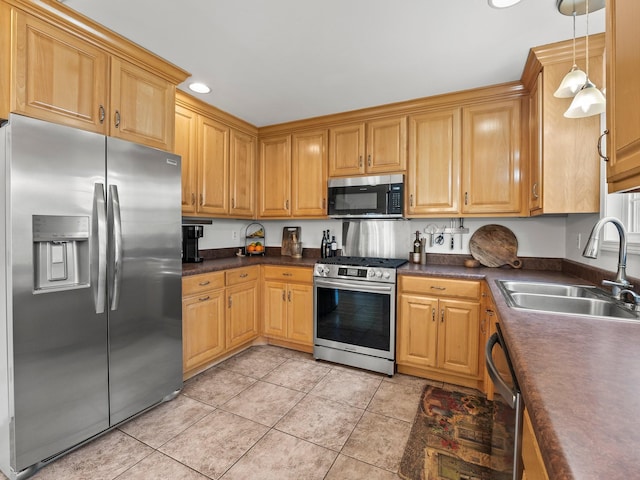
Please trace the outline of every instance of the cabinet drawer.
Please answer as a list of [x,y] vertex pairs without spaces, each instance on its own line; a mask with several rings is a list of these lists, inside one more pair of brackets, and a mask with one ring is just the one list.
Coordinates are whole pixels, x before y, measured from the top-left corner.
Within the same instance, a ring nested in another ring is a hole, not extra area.
[[224,288],[224,272],[211,272],[213,273],[202,274],[184,277],[183,276],[182,283],[183,290],[182,293],[183,297],[194,294],[213,289]]
[[238,284],[253,280],[257,280],[259,275],[259,266],[252,266],[250,267],[246,267],[229,270],[225,272],[226,276],[226,285],[229,286]]
[[452,297],[472,298],[475,299],[479,298],[480,292],[480,282],[463,280],[440,278],[409,276],[404,276],[400,275],[400,292],[411,292],[441,296]]
[[313,268],[295,267],[273,266],[264,266],[264,278],[272,280],[288,281],[311,283],[313,282]]

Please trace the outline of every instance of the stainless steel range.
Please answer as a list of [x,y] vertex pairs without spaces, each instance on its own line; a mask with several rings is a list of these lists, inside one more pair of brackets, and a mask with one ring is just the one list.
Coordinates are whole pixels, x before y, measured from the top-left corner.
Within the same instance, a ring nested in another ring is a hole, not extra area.
[[314,271],[314,354],[315,358],[362,368],[390,375],[394,375],[395,367],[396,297],[396,269],[408,261],[403,259],[393,259],[345,256],[321,259],[316,265]]

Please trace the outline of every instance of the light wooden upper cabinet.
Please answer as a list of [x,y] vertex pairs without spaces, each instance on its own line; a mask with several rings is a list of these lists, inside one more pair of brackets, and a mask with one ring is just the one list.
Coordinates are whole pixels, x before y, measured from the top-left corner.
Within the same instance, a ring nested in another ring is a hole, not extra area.
[[297,217],[322,217],[327,215],[327,130],[311,131],[292,135],[292,216]]
[[259,162],[260,188],[259,217],[288,217],[291,213],[291,135],[260,139],[260,157]]
[[175,110],[176,139],[174,151],[182,157],[182,214],[209,217],[253,218],[255,210],[256,142],[256,137],[232,127],[224,121],[228,115],[192,97],[180,92],[177,96],[177,104]]
[[97,47],[36,18],[15,10],[12,17],[14,24],[12,42],[14,46],[13,64],[12,66],[14,91],[11,110],[28,116],[72,126],[100,133],[107,133],[106,109],[108,108],[109,58],[107,54]]
[[[529,91],[529,158],[528,207],[530,214],[592,213],[600,211],[600,161],[598,157],[596,146],[600,128],[600,116],[581,118],[565,118],[564,114],[573,98],[555,98],[553,94],[573,65],[571,40],[531,48],[522,78]],[[598,87],[603,85],[602,73],[604,45],[604,34],[590,35],[590,78]],[[584,53],[577,55],[578,65],[585,65]],[[578,51],[583,53],[585,49],[578,45]]]
[[242,133],[232,128],[231,133],[229,168],[229,185],[230,205],[229,212],[231,216],[235,217],[252,218],[255,212],[255,195],[256,159],[256,138],[250,135]]
[[407,181],[407,190],[408,196],[407,215],[423,215],[449,213],[454,214],[459,212],[460,194],[461,146],[461,109],[456,108],[409,116],[409,155]]
[[197,139],[198,117],[196,113],[182,106],[176,105],[175,132],[175,141],[174,152],[181,156],[182,186],[182,214],[196,214],[197,202]]
[[175,85],[137,66],[115,57],[111,57],[111,92],[110,113],[111,119],[110,132],[111,136],[165,150],[173,149],[174,127]]
[[4,2],[0,6],[0,31],[4,32],[0,47],[3,69],[0,78],[0,108],[0,118],[8,118],[9,111],[112,136],[169,151],[173,149],[174,129],[175,86],[187,77],[188,73],[168,63],[57,2],[44,13],[36,2],[23,2],[18,9]]
[[330,128],[329,177],[337,177],[369,174],[400,173],[406,170],[406,161],[407,157],[406,146],[406,116],[401,116],[348,124]]
[[638,92],[638,78],[640,78],[640,28],[640,3],[636,1],[608,0],[606,10],[607,21],[606,30],[607,84],[607,128],[608,132],[607,145],[607,180],[610,192],[625,191],[640,188],[640,107],[640,96]]
[[518,214],[522,211],[521,184],[522,171],[521,150],[521,99],[513,99],[476,105],[463,108],[462,185],[463,196],[462,213],[475,214]]
[[206,214],[217,215],[228,213],[229,147],[229,127],[221,123],[206,117],[199,116],[198,132],[199,136],[198,145],[199,150],[198,157],[198,175],[199,181],[198,211]]
[[260,139],[260,198],[259,217],[264,218],[288,217],[305,218],[326,218],[327,172],[327,130],[317,130],[264,138]]

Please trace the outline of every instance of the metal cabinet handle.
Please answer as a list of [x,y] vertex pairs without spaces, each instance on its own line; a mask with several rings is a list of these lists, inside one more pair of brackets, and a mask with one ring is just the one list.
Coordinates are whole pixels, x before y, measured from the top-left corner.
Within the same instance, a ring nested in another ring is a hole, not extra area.
[[539,198],[539,195],[537,191],[538,184],[537,182],[533,184],[532,189],[532,193],[534,198],[537,199]]
[[436,320],[435,315],[436,317],[436,310],[434,307],[432,310],[432,321],[435,322]]
[[287,200],[289,199],[285,200],[285,210],[289,210],[289,200]]
[[607,128],[601,135],[598,140],[597,147],[598,153],[601,158],[606,162],[610,161],[609,160],[609,157],[603,154],[602,151],[602,140],[605,135],[608,135],[609,131]]
[[191,205],[195,205],[195,193],[192,193],[191,196]]
[[203,203],[203,195],[201,192],[199,195],[199,203],[202,207]]
[[235,199],[233,198],[231,198],[231,208],[234,208],[235,210]]
[[441,323],[443,323],[445,319],[445,311],[443,308],[441,311]]
[[293,274],[288,272],[286,272],[281,275],[288,277],[294,276],[293,275]]
[[363,159],[361,154],[359,157],[359,167],[362,167],[363,165]]
[[100,124],[103,124],[106,116],[105,109],[103,105],[99,105],[99,120]]
[[116,109],[115,116],[115,127],[118,128],[120,128],[119,127],[121,120],[120,112],[117,110]]
[[369,153],[368,158],[368,166],[370,167],[372,164],[371,156]]
[[431,286],[430,288],[435,290],[439,290],[442,291],[446,290],[446,287],[436,286]]
[[210,296],[206,296],[206,297],[199,298],[198,301],[202,302],[207,300],[211,297]]
[[245,278],[249,275],[246,273],[242,273],[238,276],[241,278]]
[[410,198],[409,201],[410,199],[409,203],[412,208],[413,206],[413,194],[410,194]]
[[282,301],[286,301],[286,292],[284,289],[282,292]]
[[326,198],[323,198],[322,201],[322,209],[325,209],[326,207]]
[[231,308],[232,306],[232,298],[231,294],[228,298],[228,307]]
[[205,286],[211,283],[209,282],[211,281],[206,280],[208,281],[200,282],[199,281],[199,286]]
[[293,301],[291,299],[291,292],[289,289],[288,294],[288,300],[289,302]]
[[464,201],[465,205],[468,205],[468,192],[465,192],[464,199],[465,197]]

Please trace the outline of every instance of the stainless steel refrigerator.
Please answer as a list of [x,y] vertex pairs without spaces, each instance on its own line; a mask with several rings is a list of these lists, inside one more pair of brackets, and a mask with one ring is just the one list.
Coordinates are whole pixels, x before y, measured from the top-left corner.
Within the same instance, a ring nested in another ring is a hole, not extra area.
[[0,208],[0,245],[2,249],[0,289],[0,469],[11,478],[24,478],[55,456],[107,430],[151,406],[173,397],[182,386],[181,268],[181,173],[179,156],[105,136],[12,114],[0,131],[0,182],[3,198]]

